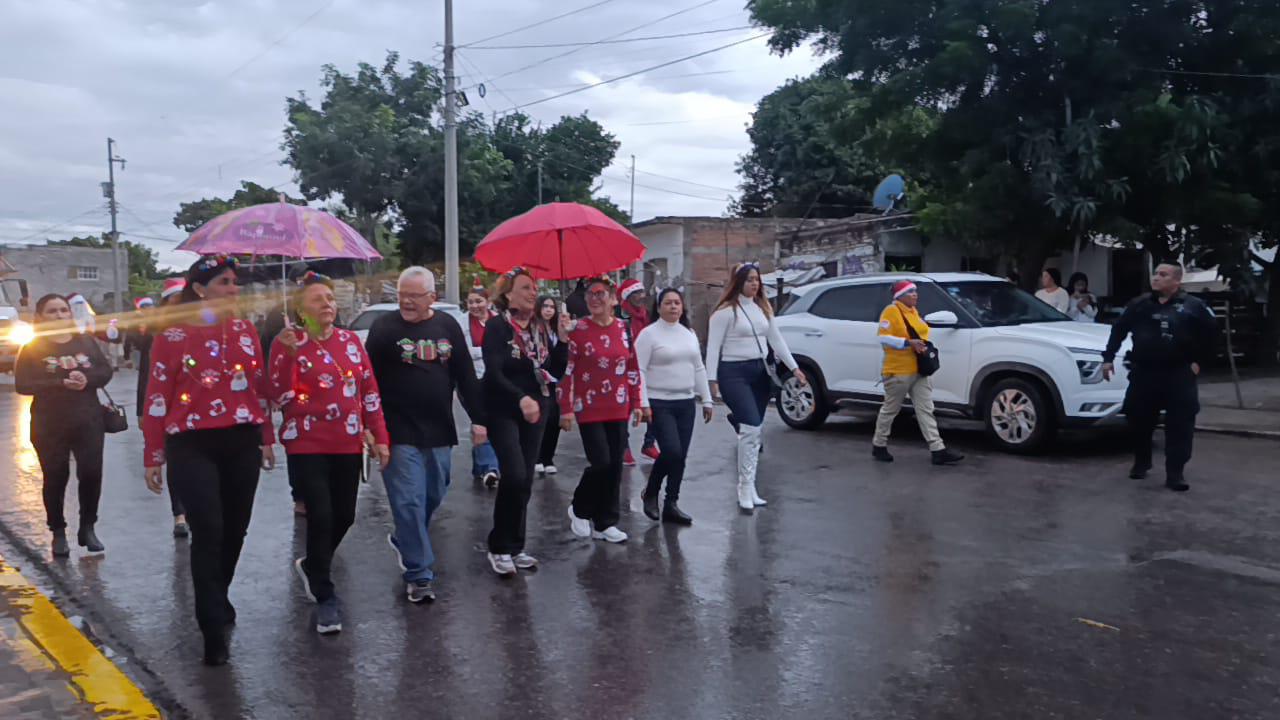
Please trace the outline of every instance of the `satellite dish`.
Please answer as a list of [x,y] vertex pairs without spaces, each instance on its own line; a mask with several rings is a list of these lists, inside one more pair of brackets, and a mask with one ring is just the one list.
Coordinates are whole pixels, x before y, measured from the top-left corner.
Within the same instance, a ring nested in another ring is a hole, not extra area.
[[899,174],[891,174],[879,183],[873,193],[873,204],[875,208],[882,210],[887,214],[893,211],[898,204],[905,200],[905,181]]

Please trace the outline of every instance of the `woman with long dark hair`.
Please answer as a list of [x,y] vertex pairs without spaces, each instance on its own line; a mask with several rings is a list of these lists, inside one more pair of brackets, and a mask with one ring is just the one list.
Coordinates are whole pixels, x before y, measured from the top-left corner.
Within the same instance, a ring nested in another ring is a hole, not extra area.
[[628,539],[628,535],[616,526],[620,519],[619,498],[628,435],[627,420],[637,425],[645,414],[640,405],[640,384],[635,354],[622,321],[613,314],[617,299],[611,280],[605,277],[589,281],[586,294],[589,317],[579,320],[568,336],[568,367],[560,384],[561,430],[569,431],[577,419],[588,465],[583,473],[568,511],[575,536],[620,543]]
[[[650,426],[662,451],[654,463],[642,498],[645,513],[650,519],[684,525],[692,525],[692,518],[678,508],[678,499],[697,414],[697,404],[701,403],[703,421],[709,423],[713,416],[713,404],[698,338],[689,327],[682,293],[673,287],[659,291],[653,315],[657,320],[640,332],[636,340],[636,356],[641,379],[641,406],[652,414]],[[665,478],[667,485],[665,500],[659,515],[658,496]]]
[[[557,398],[558,383],[553,382],[551,387],[550,406],[538,460],[534,470],[541,475],[556,475],[558,471],[554,460],[561,432],[559,423],[560,407]],[[558,328],[560,324],[560,312],[556,299],[551,296],[543,296],[538,299],[538,314],[548,328]],[[553,348],[559,344],[559,333],[550,333],[550,341]]]
[[69,480],[71,456],[75,456],[79,504],[78,544],[94,555],[106,551],[95,530],[102,484],[104,429],[103,409],[97,397],[97,390],[108,383],[114,372],[92,334],[75,332],[69,303],[62,295],[48,294],[37,300],[34,314],[36,338],[21,348],[15,363],[15,385],[17,393],[32,396],[30,437],[43,473],[43,498],[48,526],[53,535],[52,552],[57,558],[70,555],[64,511],[65,495]]
[[525,551],[527,505],[530,497],[532,478],[551,404],[552,383],[564,370],[567,356],[566,327],[562,324],[558,330],[562,341],[553,348],[550,330],[536,314],[537,286],[533,278],[523,268],[516,268],[499,277],[492,295],[500,314],[490,320],[485,329],[483,351],[485,364],[484,391],[488,433],[503,472],[495,503],[493,528],[488,537],[488,559],[494,572],[503,577],[515,576],[517,569],[534,570],[539,561]]
[[331,279],[309,271],[303,278],[290,306],[295,308],[302,327],[285,327],[272,343],[269,383],[270,395],[284,416],[279,437],[286,450],[288,473],[307,508],[306,556],[295,560],[295,568],[308,598],[315,603],[315,629],[323,635],[342,631],[341,608],[330,573],[332,559],[343,538],[354,522],[365,442],[369,443],[381,467],[386,467],[390,456],[388,434],[381,408],[381,396],[362,342],[352,331],[335,328],[337,306]]
[[745,263],[733,267],[726,288],[709,320],[706,366],[711,389],[723,397],[738,435],[738,504],[741,510],[749,513],[768,503],[757,493],[756,480],[761,441],[761,427],[769,400],[773,393],[772,380],[766,367],[771,351],[803,386],[808,382],[790,352],[776,325],[772,307],[764,296],[758,264]]
[[261,467],[274,467],[274,438],[266,403],[265,364],[260,341],[253,325],[237,316],[237,260],[222,255],[200,258],[188,269],[181,307],[188,312],[154,338],[144,419],[146,485],[158,495],[164,486],[163,465],[171,465],[171,479],[187,513],[191,534],[191,565],[197,621],[204,637],[204,662],[209,665],[224,665],[229,659],[226,633],[237,615],[227,596],[249,523]]

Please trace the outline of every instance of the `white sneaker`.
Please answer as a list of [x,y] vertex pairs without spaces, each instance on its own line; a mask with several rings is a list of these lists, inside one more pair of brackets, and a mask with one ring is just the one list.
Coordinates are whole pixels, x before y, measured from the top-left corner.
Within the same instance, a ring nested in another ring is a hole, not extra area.
[[536,463],[534,469],[536,474],[546,474],[546,467],[540,463]]
[[611,526],[600,532],[592,531],[591,538],[598,540],[604,540],[611,543],[620,543],[624,542],[628,539],[628,535],[624,532],[620,530],[615,526]]
[[556,475],[558,471],[557,470],[556,466],[549,464],[544,466],[544,474],[549,475]]
[[571,521],[571,530],[574,535],[580,538],[587,538],[592,535],[591,524],[589,520],[583,519],[576,516],[571,504],[568,509],[568,515]]
[[516,568],[523,570],[530,570],[534,569],[538,566],[539,562],[536,558],[524,552],[520,552],[512,557],[513,563]]
[[504,577],[514,576],[516,573],[516,567],[513,562],[512,556],[507,554],[500,554],[488,553],[488,559],[493,570],[497,574]]

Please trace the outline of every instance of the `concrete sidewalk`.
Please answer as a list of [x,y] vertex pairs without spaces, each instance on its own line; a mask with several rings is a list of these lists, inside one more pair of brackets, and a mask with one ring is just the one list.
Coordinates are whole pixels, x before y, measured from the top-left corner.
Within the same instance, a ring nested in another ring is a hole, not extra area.
[[[1241,380],[1239,398],[1234,383],[1228,378],[1215,377],[1210,381],[1202,381],[1200,385],[1201,411],[1197,418],[1197,430],[1239,435],[1280,439],[1280,375],[1267,377],[1252,377]],[[1243,409],[1240,403],[1243,398]]]

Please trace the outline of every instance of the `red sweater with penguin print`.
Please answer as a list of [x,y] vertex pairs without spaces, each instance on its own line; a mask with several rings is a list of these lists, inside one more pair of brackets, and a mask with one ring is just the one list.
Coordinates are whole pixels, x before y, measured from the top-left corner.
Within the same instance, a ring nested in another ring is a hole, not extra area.
[[165,464],[164,444],[166,436],[192,430],[218,429],[243,424],[262,425],[263,446],[274,444],[274,436],[266,403],[269,395],[264,372],[266,362],[254,325],[238,318],[229,318],[212,325],[177,325],[157,333],[153,341],[145,407],[141,423],[144,435],[144,466],[153,467]]
[[362,452],[364,429],[372,432],[376,444],[389,444],[388,435],[382,411],[380,393],[367,355],[359,338],[348,330],[334,329],[328,338],[322,340],[303,335],[294,353],[278,342],[273,343],[269,376],[270,398],[282,410],[283,420],[279,437],[288,454],[358,454]]
[[562,416],[574,415],[580,424],[625,421],[629,418],[631,409],[640,407],[640,384],[637,360],[624,328],[624,321],[616,318],[607,326],[602,326],[588,318],[580,320],[569,335],[569,359],[567,368],[557,390]]

